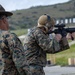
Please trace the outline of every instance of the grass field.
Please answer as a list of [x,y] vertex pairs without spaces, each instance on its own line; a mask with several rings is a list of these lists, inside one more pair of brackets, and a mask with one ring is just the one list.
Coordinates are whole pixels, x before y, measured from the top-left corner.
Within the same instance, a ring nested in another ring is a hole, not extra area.
[[[66,50],[55,54],[55,61],[57,65],[59,65],[63,66],[68,65],[68,58],[75,58],[75,44],[71,46],[70,49],[68,49]],[[49,54],[48,54],[47,57],[49,60],[51,55]]]
[[16,30],[10,31],[18,35],[19,36],[23,35],[27,33],[28,29],[18,29],[20,30]]

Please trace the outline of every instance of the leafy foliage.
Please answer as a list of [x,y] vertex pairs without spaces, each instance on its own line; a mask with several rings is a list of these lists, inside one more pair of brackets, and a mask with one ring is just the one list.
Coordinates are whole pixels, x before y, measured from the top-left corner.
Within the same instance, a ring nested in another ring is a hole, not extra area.
[[12,30],[17,29],[26,28],[24,29],[29,28],[30,28],[37,25],[37,21],[40,15],[44,14],[48,14],[55,19],[59,18],[74,17],[75,17],[75,0],[70,0],[69,2],[58,4],[53,5],[41,6],[32,7],[28,9],[24,9],[20,10],[12,11],[14,15],[13,16],[9,18],[10,27]]

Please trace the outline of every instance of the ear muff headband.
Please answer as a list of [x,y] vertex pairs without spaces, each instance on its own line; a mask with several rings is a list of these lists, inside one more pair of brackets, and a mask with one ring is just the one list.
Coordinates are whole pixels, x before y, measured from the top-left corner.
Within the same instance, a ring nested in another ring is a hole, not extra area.
[[50,21],[51,20],[50,16],[47,15],[47,20]]
[[45,14],[43,14],[47,16],[47,21],[51,21],[51,17],[49,15]]

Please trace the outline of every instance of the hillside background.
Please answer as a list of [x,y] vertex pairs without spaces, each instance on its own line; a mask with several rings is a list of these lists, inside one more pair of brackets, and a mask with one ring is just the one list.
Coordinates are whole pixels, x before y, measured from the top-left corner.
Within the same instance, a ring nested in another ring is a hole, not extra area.
[[75,17],[75,0],[70,0],[69,2],[57,4],[53,5],[41,6],[32,7],[28,9],[24,9],[20,10],[12,11],[14,15],[13,16],[9,18],[10,28],[12,30],[21,29],[25,29],[30,28],[37,25],[37,21],[40,15],[44,14],[48,14],[55,19],[60,18]]

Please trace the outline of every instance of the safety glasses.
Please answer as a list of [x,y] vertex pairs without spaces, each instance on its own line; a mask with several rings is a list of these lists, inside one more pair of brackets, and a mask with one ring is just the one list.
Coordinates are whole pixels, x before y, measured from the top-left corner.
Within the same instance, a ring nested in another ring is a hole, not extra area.
[[1,17],[0,15],[0,20],[5,19],[3,18],[8,18],[4,15],[2,15]]

